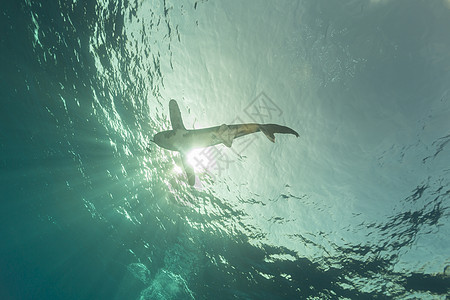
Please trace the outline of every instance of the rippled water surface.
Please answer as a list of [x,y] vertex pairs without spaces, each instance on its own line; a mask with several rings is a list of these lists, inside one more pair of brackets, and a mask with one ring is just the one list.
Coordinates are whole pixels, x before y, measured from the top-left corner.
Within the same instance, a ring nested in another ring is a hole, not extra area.
[[[450,35],[450,2],[446,0],[244,1],[148,1],[43,1],[21,0],[0,2],[0,142],[1,198],[0,221],[0,299],[364,299],[379,298],[414,299],[446,299],[450,291]],[[301,136],[278,135],[273,145],[260,132],[235,141],[232,148],[221,146],[191,152],[188,156],[198,175],[195,187],[187,185],[179,155],[150,143],[154,134],[170,128],[168,100],[177,99],[185,125],[188,129],[249,122],[284,124],[295,129]]]

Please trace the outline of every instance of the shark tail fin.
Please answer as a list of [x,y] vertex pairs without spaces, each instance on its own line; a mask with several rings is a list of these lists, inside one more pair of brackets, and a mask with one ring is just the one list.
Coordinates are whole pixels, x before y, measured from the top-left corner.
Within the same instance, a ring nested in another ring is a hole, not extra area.
[[280,125],[274,124],[260,124],[260,129],[266,136],[271,142],[275,142],[275,138],[274,134],[277,133],[288,134],[292,134],[296,136],[297,137],[299,137],[299,134],[294,130],[288,127]]

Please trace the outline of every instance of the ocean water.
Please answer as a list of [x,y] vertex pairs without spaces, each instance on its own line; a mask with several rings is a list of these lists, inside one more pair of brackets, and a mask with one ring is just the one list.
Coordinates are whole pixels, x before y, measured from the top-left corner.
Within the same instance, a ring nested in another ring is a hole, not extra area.
[[[182,1],[166,0],[106,1],[61,0],[57,1],[7,0],[0,2],[0,204],[0,299],[448,299],[450,288],[450,4],[449,0],[235,1]],[[293,127],[301,136],[277,135],[274,145],[260,133],[236,140],[232,148],[222,146],[194,151],[188,155],[198,177],[195,187],[187,185],[178,155],[150,143],[154,133],[170,128],[168,100],[177,99],[187,129],[246,122],[275,123]]]

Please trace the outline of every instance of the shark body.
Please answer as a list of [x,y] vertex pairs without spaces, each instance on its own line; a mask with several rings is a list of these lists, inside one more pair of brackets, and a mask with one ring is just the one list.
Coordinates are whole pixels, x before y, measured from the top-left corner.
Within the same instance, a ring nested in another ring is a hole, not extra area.
[[172,130],[163,131],[156,134],[153,139],[154,143],[163,148],[173,151],[177,151],[181,153],[183,165],[188,179],[188,182],[191,186],[195,184],[195,174],[192,166],[187,162],[186,155],[190,150],[197,148],[202,148],[222,144],[230,148],[234,139],[253,133],[262,131],[271,142],[275,142],[275,138],[274,133],[292,134],[298,137],[300,135],[294,130],[285,126],[274,124],[264,124],[252,123],[228,125],[224,124],[218,126],[200,129],[191,130],[187,130],[183,123],[179,107],[176,101],[172,99],[169,103],[169,110]]

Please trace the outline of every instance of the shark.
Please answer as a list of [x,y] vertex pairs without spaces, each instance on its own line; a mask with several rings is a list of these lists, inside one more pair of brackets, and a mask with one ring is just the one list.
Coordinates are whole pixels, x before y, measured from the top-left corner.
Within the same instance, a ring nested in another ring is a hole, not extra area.
[[276,124],[264,124],[254,123],[236,124],[228,125],[224,124],[213,127],[189,130],[185,128],[177,101],[173,99],[169,103],[169,112],[172,129],[156,133],[153,138],[152,142],[165,149],[181,153],[181,160],[190,186],[195,185],[195,176],[194,169],[187,160],[187,153],[193,149],[202,148],[223,144],[228,147],[232,147],[233,140],[253,133],[262,132],[271,142],[275,142],[275,133],[286,134],[292,134],[299,138],[299,134],[294,130],[288,127]]

